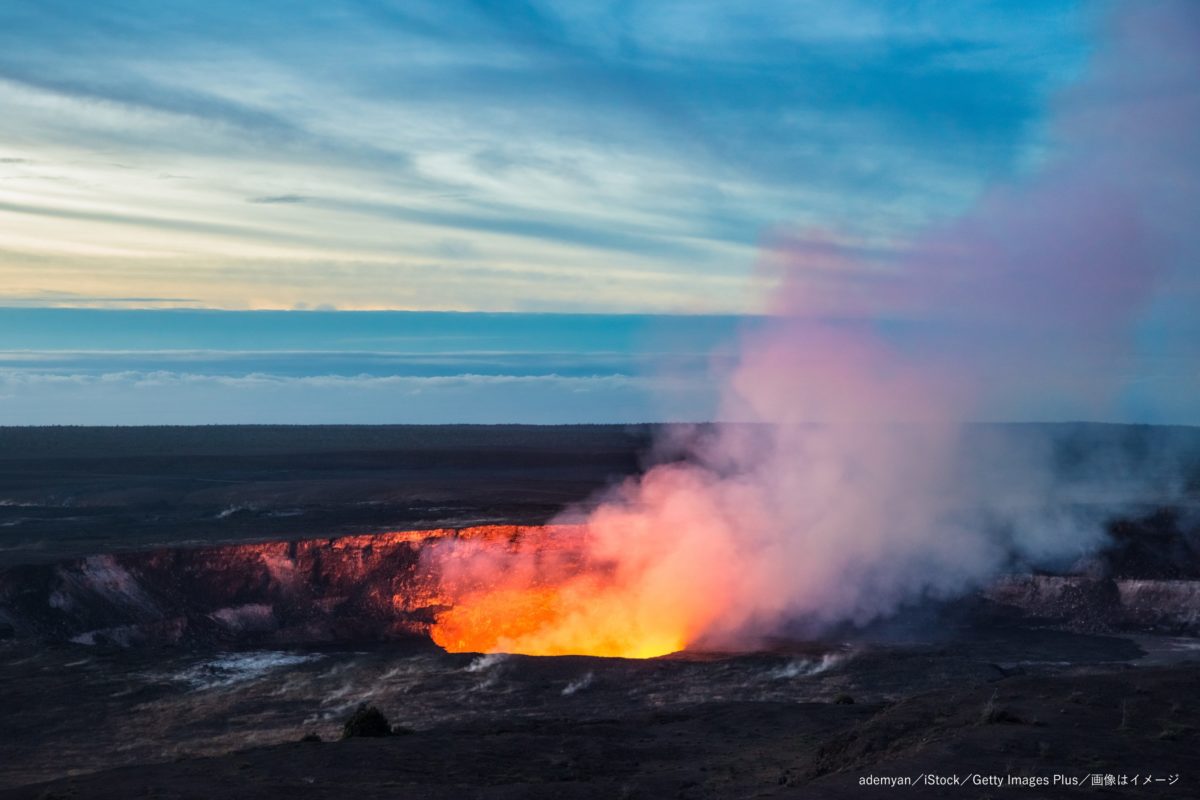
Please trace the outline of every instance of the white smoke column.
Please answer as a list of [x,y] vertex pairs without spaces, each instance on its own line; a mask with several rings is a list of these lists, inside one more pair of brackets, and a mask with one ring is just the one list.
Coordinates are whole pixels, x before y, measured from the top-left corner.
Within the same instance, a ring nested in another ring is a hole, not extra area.
[[[790,623],[866,622],[922,597],[952,595],[993,575],[1013,545],[1043,554],[1076,546],[1069,529],[1029,534],[999,543],[963,516],[962,484],[954,473],[960,424],[993,408],[1059,396],[1097,416],[1111,411],[1133,326],[1159,278],[1196,250],[1179,204],[1195,201],[1200,130],[1197,103],[1197,5],[1133,4],[1114,18],[1110,48],[1098,55],[1090,78],[1066,95],[1053,128],[1057,151],[1035,179],[990,191],[969,215],[921,236],[884,282],[832,245],[783,246],[772,258],[785,271],[770,321],[746,335],[723,402],[723,417],[751,424],[722,426],[696,446],[689,462],[658,466],[624,487],[589,517],[591,558],[614,565],[618,590],[632,599],[630,614],[681,616],[688,642],[739,642]],[[903,318],[918,320],[902,346],[876,322]],[[1021,387],[1039,386],[1040,398],[1020,397]]]
[[625,586],[654,609],[672,605],[694,612],[687,633],[690,643],[733,644],[798,620],[817,626],[843,621],[866,622],[920,595],[950,595],[990,571],[1000,555],[994,545],[952,525],[953,498],[944,491],[951,484],[961,393],[951,380],[880,343],[866,328],[779,317],[747,337],[740,364],[731,380],[725,412],[749,423],[719,426],[687,462],[656,466],[592,514],[588,522],[593,558],[616,564]]
[[1013,560],[1075,557],[1100,541],[1100,529],[1065,514],[1057,479],[1038,445],[990,449],[985,470],[968,473],[962,449],[983,443],[975,431],[963,439],[963,423],[1002,409],[1046,409],[1052,400],[1079,417],[1111,414],[1135,355],[1130,334],[1144,310],[1163,303],[1153,290],[1165,280],[1176,296],[1195,295],[1200,253],[1194,219],[1200,184],[1200,4],[1132,3],[1113,18],[1109,45],[1096,55],[1089,77],[1061,98],[1051,129],[1053,153],[1035,177],[987,192],[970,213],[915,237],[902,256],[885,263],[862,262],[834,237],[783,238],[764,260],[781,277],[766,320],[745,332],[721,402],[722,423],[693,442],[684,460],[658,466],[619,488],[586,518],[582,539],[556,554],[514,548],[497,553],[469,543],[431,550],[451,609],[438,618],[434,639],[453,648],[545,654],[660,655],[687,646],[749,646],[765,635],[871,621],[924,598],[950,597],[989,579]]

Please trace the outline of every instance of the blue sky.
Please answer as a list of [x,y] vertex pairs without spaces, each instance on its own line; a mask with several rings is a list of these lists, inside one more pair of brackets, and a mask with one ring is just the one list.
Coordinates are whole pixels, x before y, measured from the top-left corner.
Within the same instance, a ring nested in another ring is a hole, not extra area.
[[[968,214],[998,186],[1020,186],[1076,148],[1062,121],[1062,101],[1085,78],[1106,41],[1111,3],[1019,0],[974,3],[771,0],[750,4],[695,1],[456,2],[333,0],[323,3],[6,0],[0,14],[0,424],[104,422],[543,422],[702,419],[714,413],[715,373],[742,323],[770,307],[773,247],[853,253],[859,271],[836,281],[883,290],[927,234]],[[1197,403],[1177,400],[1197,385],[1188,292],[1155,300],[1133,335],[1140,360],[1126,360],[1114,419],[1200,422]],[[1001,394],[980,409],[990,418],[1070,418],[1086,412],[1070,395],[1043,402],[1032,384]],[[1084,109],[1118,96],[1107,89],[1084,97]],[[899,320],[939,331],[940,319]]]

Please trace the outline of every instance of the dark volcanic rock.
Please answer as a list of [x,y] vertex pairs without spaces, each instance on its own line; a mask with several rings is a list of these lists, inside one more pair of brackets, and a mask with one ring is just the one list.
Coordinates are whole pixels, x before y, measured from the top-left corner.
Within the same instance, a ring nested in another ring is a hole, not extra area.
[[1147,515],[1132,519],[1126,518],[1115,520],[1107,526],[1111,541],[1098,555],[1108,574],[1116,578],[1145,579],[1200,579],[1200,516],[1173,508],[1160,508]]
[[360,705],[344,724],[342,732],[342,739],[360,737],[375,738],[388,736],[392,734],[391,726],[382,712],[374,706],[369,706],[364,703]]
[[29,565],[0,570],[0,625],[11,628],[15,636],[123,646],[146,643],[305,644],[342,641],[373,641],[425,636],[440,604],[438,577],[422,566],[421,549],[458,538],[495,539],[499,544],[525,537],[549,536],[563,527],[478,526],[474,528],[392,532],[361,536],[108,554],[49,565]]
[[[1200,716],[1194,703],[1179,702],[1200,690],[1194,666],[1061,676],[1027,676],[915,694],[895,702],[841,706],[822,703],[708,702],[671,715],[630,709],[615,717],[526,720],[505,719],[424,730],[411,736],[344,740],[317,747],[296,742],[243,750],[223,756],[125,767],[36,785],[0,789],[0,799],[63,795],[103,799],[154,796],[189,798],[432,798],[545,799],[770,797],[834,800],[869,797],[995,797],[1080,798],[1090,787],[1051,782],[1055,774],[1081,780],[1094,773],[1180,776],[1176,785],[1156,784],[1155,797],[1194,797],[1200,754],[1196,746]],[[1013,775],[1046,781],[1032,790],[993,791],[980,785],[865,787],[862,781],[873,776],[898,776],[912,782],[927,775]],[[1100,790],[1104,797],[1146,798],[1148,787],[1127,783]],[[980,725],[981,715],[991,704],[1026,724],[1004,717]]]
[[1077,631],[1094,632],[1110,630],[1151,631],[1185,634],[1200,633],[1200,580],[1134,580],[1096,579],[1072,576],[1029,575],[1004,578],[987,589],[984,593],[989,600],[1021,611],[1030,616]]

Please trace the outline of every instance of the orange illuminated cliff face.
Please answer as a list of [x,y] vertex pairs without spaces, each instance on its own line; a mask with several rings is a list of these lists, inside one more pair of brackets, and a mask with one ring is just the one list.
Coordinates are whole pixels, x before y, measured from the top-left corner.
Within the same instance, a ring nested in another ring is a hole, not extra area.
[[551,526],[525,529],[503,542],[491,538],[460,538],[432,543],[423,554],[424,563],[438,574],[443,606],[429,632],[436,643],[452,652],[504,652],[537,655],[585,655],[636,658],[655,657],[684,649],[688,644],[696,616],[683,593],[653,597],[642,580],[633,580],[621,559],[597,558],[593,531],[581,526]]
[[428,636],[449,651],[651,657],[684,649],[712,618],[715,580],[652,544],[670,541],[636,526],[595,524],[584,526],[480,526],[470,528],[388,532],[335,538],[172,549],[112,554],[0,573],[0,611],[16,634],[129,646],[142,643],[189,642],[271,646],[315,642],[360,641]]

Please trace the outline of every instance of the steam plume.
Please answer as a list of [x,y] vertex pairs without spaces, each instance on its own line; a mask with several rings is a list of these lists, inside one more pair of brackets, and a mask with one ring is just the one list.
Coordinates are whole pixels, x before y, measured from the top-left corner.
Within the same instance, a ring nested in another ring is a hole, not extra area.
[[1060,97],[1051,129],[1051,154],[1034,177],[989,191],[966,216],[926,231],[892,264],[859,263],[836,243],[798,245],[783,236],[764,261],[781,275],[768,320],[745,333],[724,392],[721,418],[749,424],[722,424],[694,439],[687,459],[657,466],[625,485],[587,516],[582,570],[547,583],[543,569],[514,555],[458,573],[465,585],[552,586],[531,622],[499,637],[494,647],[525,652],[596,652],[642,656],[699,643],[736,643],[795,624],[865,623],[922,597],[949,597],[989,578],[1013,557],[1040,560],[1070,555],[1095,544],[1099,529],[1048,516],[1040,503],[1053,488],[1038,467],[1036,449],[1019,452],[1021,480],[979,488],[962,470],[962,423],[1031,401],[1013,387],[1037,385],[1040,397],[1061,398],[1066,408],[1102,417],[1119,401],[1124,371],[1136,356],[1130,333],[1162,284],[1181,292],[1199,250],[1186,213],[1196,211],[1200,178],[1200,15],[1196,5],[1131,4],[1111,19],[1111,43],[1094,60],[1088,78]]

